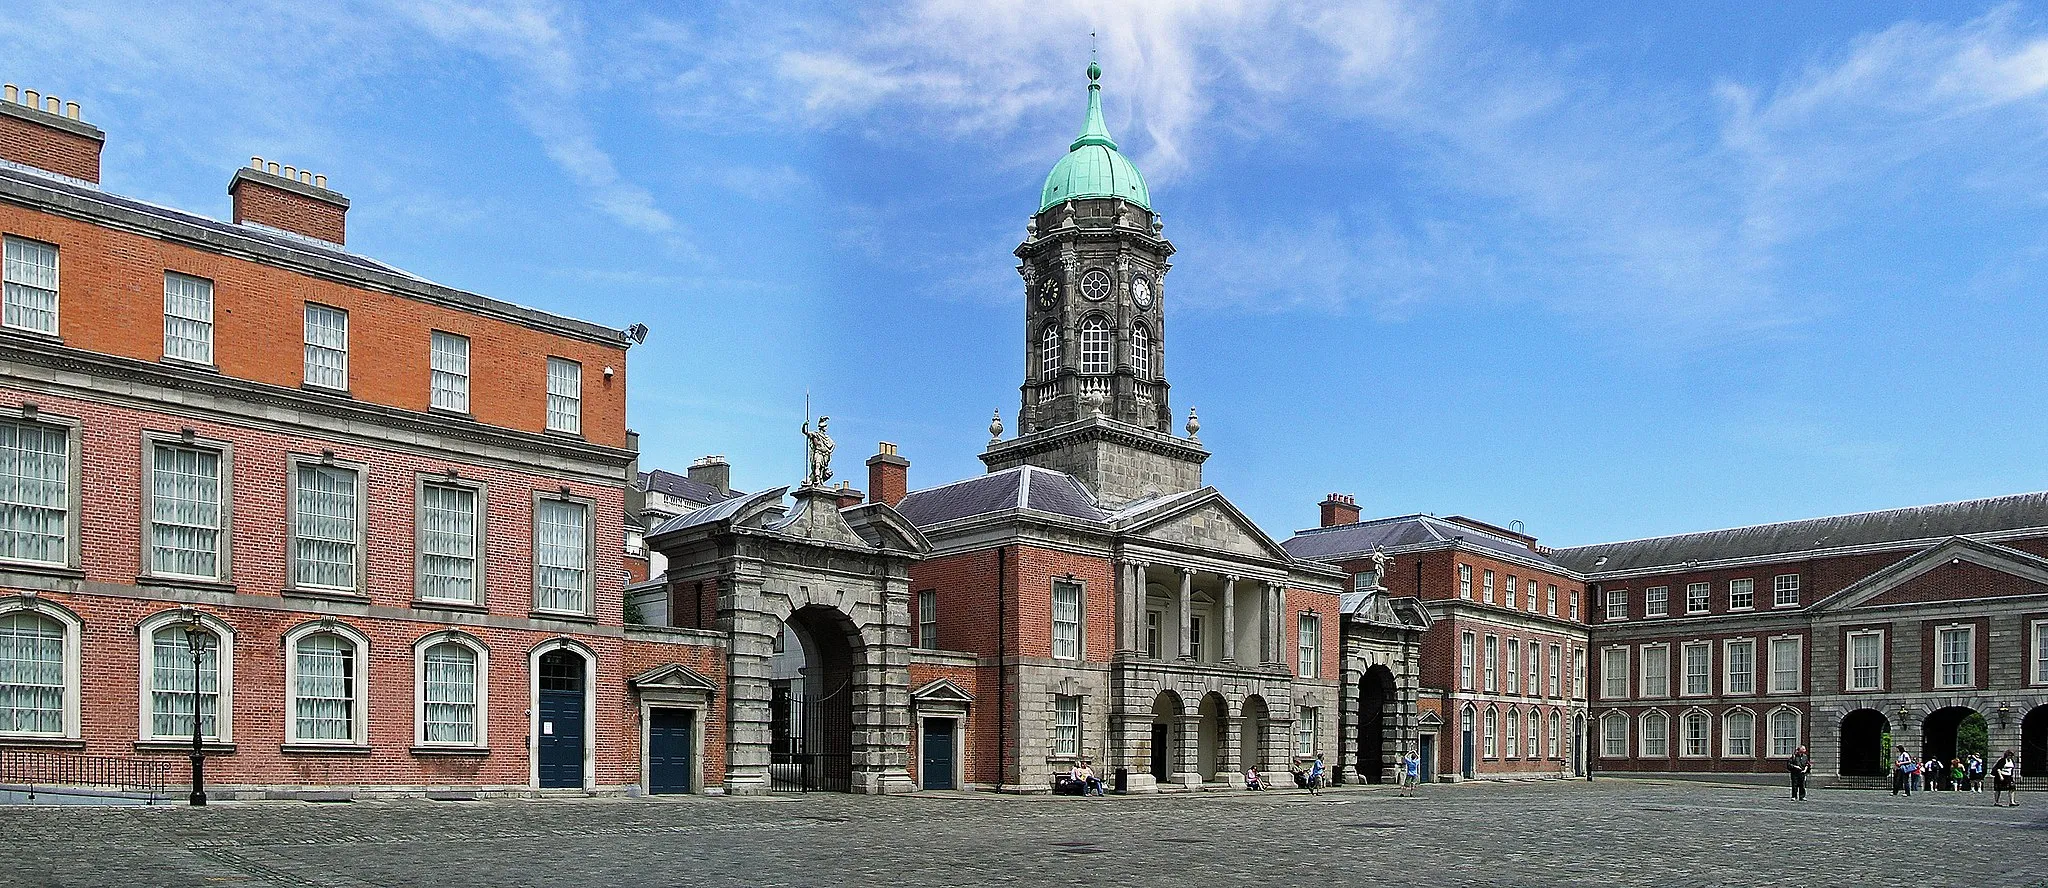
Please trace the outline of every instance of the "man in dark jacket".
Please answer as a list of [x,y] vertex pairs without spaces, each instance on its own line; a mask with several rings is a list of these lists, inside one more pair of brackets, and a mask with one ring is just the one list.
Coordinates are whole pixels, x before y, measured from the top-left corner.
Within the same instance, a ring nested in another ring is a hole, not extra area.
[[1811,760],[1807,747],[1799,745],[1787,765],[1791,783],[1792,797],[1797,800],[1805,800],[1807,775],[1811,768]]

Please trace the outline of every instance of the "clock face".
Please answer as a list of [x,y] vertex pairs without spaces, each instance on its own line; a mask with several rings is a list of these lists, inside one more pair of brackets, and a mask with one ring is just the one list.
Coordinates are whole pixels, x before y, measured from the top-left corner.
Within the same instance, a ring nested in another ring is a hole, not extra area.
[[1048,279],[1040,286],[1038,298],[1039,304],[1042,309],[1049,309],[1058,304],[1060,296],[1060,286],[1056,280]]
[[1082,295],[1092,301],[1098,301],[1107,297],[1110,293],[1112,285],[1109,275],[1100,269],[1091,269],[1082,276],[1080,287]]
[[1138,308],[1143,309],[1149,308],[1152,303],[1152,294],[1149,282],[1145,277],[1138,277],[1133,279],[1131,286],[1132,299]]

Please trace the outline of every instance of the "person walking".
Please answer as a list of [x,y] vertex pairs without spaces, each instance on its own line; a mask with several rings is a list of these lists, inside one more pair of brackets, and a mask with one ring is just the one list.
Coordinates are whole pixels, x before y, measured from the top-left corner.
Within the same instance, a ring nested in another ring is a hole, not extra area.
[[1325,766],[1322,758],[1319,753],[1314,760],[1308,772],[1308,787],[1311,794],[1317,794],[1325,772]]
[[1787,764],[1791,785],[1792,798],[1802,801],[1806,799],[1807,776],[1811,769],[1811,758],[1806,746],[1798,746]]
[[1414,788],[1419,782],[1420,764],[1419,753],[1411,751],[1403,758],[1402,767],[1402,779],[1401,794],[1405,796],[1411,795]]
[[1994,788],[1994,806],[2001,806],[2000,798],[2001,794],[2010,799],[2010,803],[2002,806],[2017,807],[2016,795],[2017,767],[2012,753],[2008,750],[1991,770]]
[[1914,773],[1918,767],[1916,760],[1906,752],[1905,747],[1898,745],[1894,765],[1892,793],[1895,797],[1903,792],[1907,797],[1911,796],[1914,786]]

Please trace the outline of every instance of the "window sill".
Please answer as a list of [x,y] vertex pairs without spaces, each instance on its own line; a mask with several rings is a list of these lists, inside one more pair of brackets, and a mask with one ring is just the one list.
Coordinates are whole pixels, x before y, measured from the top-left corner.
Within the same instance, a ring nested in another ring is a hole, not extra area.
[[412,603],[413,608],[419,610],[427,610],[484,614],[489,612],[489,606],[467,602],[426,599],[415,599]]
[[468,410],[460,410],[430,405],[427,412],[432,415],[454,418],[469,419],[474,420],[473,414]]
[[67,565],[11,560],[0,560],[0,572],[17,573],[65,579],[82,579],[86,576],[82,569]]
[[367,603],[369,597],[361,593],[336,589],[327,589],[308,587],[288,586],[279,591],[282,596],[334,601],[357,602]]
[[37,343],[63,345],[63,340],[58,334],[22,327],[9,325],[0,328],[0,333],[29,340]]
[[[189,738],[183,740],[155,739],[135,741],[133,748],[138,752],[147,753],[188,753],[192,750]],[[202,743],[202,752],[211,755],[233,754],[237,749],[232,741],[224,742],[213,740],[207,740]]]
[[165,354],[161,359],[162,363],[168,366],[214,374],[220,373],[217,365],[211,362],[204,362],[181,358]]
[[362,744],[301,743],[285,743],[280,746],[280,751],[287,754],[329,754],[352,755],[368,755],[373,751],[370,746]]
[[0,747],[17,747],[21,746],[60,749],[82,749],[86,746],[85,741],[79,738],[18,735],[0,735]]
[[573,612],[534,610],[530,612],[530,618],[594,624],[598,622],[598,618],[594,614]]
[[144,574],[136,577],[136,584],[140,586],[161,588],[165,587],[191,589],[232,594],[238,590],[237,585],[231,581],[213,580],[166,575]]
[[300,388],[304,391],[331,395],[344,398],[353,398],[348,388],[336,388],[309,382],[302,382]]
[[548,428],[544,430],[544,434],[549,436],[575,440],[580,441],[585,440],[584,434],[577,430],[567,430]]
[[487,747],[463,747],[416,745],[410,748],[410,754],[417,756],[478,757],[490,756],[491,750]]

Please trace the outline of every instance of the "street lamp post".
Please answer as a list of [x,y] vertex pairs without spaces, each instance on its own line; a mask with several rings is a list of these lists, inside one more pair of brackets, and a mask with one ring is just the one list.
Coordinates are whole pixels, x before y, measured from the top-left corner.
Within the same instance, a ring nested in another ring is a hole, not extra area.
[[192,695],[193,723],[190,757],[191,777],[191,791],[188,802],[192,806],[203,806],[207,804],[204,786],[204,759],[201,712],[201,678],[202,656],[206,649],[210,635],[195,612],[187,620],[184,630],[189,649],[192,655],[193,679]]

